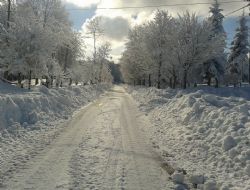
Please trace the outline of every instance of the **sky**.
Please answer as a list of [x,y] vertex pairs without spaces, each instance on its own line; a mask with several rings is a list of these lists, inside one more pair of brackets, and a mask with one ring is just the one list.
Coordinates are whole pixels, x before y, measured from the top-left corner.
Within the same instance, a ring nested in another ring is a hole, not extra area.
[[[97,46],[99,46],[107,41],[111,43],[112,50],[111,55],[113,61],[118,62],[124,50],[127,34],[128,36],[129,29],[136,25],[141,24],[153,18],[153,13],[157,8],[126,9],[107,9],[103,10],[97,8],[126,7],[145,6],[188,3],[213,3],[215,0],[188,0],[190,1],[182,0],[112,0],[62,0],[65,7],[68,12],[74,28],[82,33],[84,38],[85,44],[87,47],[87,54],[90,55],[93,50],[93,39],[88,38],[86,27],[87,23],[96,16],[101,16],[101,26],[104,31],[104,35],[103,35],[97,39]],[[174,17],[188,10],[204,18],[209,16],[209,9],[210,5],[200,4],[201,5],[165,7],[160,8],[168,11]],[[233,14],[232,14],[224,19],[224,27],[228,37],[228,45],[233,37],[237,26],[239,17],[243,11],[239,11]],[[222,13],[226,15],[237,9],[242,7],[248,3],[238,0],[217,0],[220,2],[241,1],[239,2],[227,3],[225,4],[221,3]],[[250,9],[246,8],[244,12],[248,13]]]

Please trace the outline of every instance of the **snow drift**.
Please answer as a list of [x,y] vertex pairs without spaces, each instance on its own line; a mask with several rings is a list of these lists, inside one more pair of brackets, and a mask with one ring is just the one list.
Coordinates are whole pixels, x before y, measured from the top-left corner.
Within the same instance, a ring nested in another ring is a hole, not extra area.
[[224,88],[218,89],[203,87],[197,89],[181,90],[174,90],[170,89],[164,90],[160,90],[153,88],[129,88],[130,92],[140,105],[141,109],[146,112],[153,121],[154,127],[147,130],[152,136],[153,143],[158,145],[160,152],[166,161],[173,165],[176,168],[182,168],[186,170],[188,174],[185,178],[196,187],[199,189],[250,189],[250,110],[250,88]]
[[6,178],[10,177],[15,171],[15,169],[22,168],[29,160],[35,156],[53,141],[67,126],[67,124],[74,111],[99,97],[99,95],[103,93],[110,88],[110,85],[78,86],[67,87],[58,89],[49,89],[43,86],[38,87],[31,91],[19,88],[0,82],[0,188]]
[[49,89],[44,86],[40,86],[31,91],[26,90],[22,89],[0,82],[0,130],[16,128],[21,126],[25,127],[30,126],[38,122],[46,124],[51,121],[61,119],[65,119],[75,111],[79,107],[96,98],[107,89],[110,85],[83,86],[78,86],[68,87],[56,89]]

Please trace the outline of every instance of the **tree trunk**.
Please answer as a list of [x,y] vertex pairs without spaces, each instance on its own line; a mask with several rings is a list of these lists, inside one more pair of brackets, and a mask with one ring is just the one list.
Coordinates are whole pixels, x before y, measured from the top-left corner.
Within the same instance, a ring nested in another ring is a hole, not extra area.
[[219,87],[219,81],[216,77],[215,79],[215,83],[216,81],[215,88],[217,88]]
[[7,28],[11,27],[10,26],[10,21],[11,7],[11,0],[8,0],[8,9],[7,14],[8,12],[7,17]]
[[72,84],[72,79],[70,77],[69,82],[69,86],[73,85]]
[[103,82],[102,81],[102,72],[103,68],[103,64],[102,62],[100,66],[99,79],[99,83]]
[[249,65],[248,78],[249,81],[248,81],[250,85],[250,51],[249,53],[249,59],[248,57],[249,61]]
[[169,84],[170,88],[173,88],[173,83],[172,76],[169,80]]
[[142,85],[145,86],[146,85],[146,81],[144,77]]
[[188,71],[184,70],[183,84],[183,88],[186,89],[187,87],[187,72]]
[[139,81],[138,79],[138,85],[141,86],[142,82],[141,78]]
[[6,70],[4,73],[4,79],[7,79],[9,74],[8,70],[7,72]]
[[162,55],[160,52],[160,56],[159,59],[160,57],[158,71],[158,75],[157,88],[160,89],[161,87],[161,73],[162,59]]
[[35,80],[35,85],[38,85],[39,81],[39,79],[37,77]]
[[244,80],[244,75],[243,68],[244,70],[243,65],[243,61],[241,64],[241,81],[243,84]]
[[28,84],[28,89],[30,90],[31,89],[31,85],[32,75],[32,71],[30,69],[29,73]]
[[54,79],[54,77],[53,76],[49,77],[51,78],[51,82],[50,83],[51,87],[53,87]]
[[172,88],[175,89],[176,87],[177,78],[175,68],[174,67],[172,68],[173,76]]
[[212,76],[208,75],[208,79],[207,84],[209,86],[211,86],[211,77]]
[[94,64],[96,64],[96,32],[93,33],[94,43]]
[[59,86],[59,82],[60,81],[56,80],[56,85],[57,89]]
[[148,84],[150,88],[152,86],[151,81],[151,74],[149,74],[148,80]]
[[47,75],[46,77],[45,80],[46,78],[45,85],[48,89],[49,85],[49,81]]
[[177,88],[176,87],[177,77],[174,73],[173,80],[173,89]]
[[21,78],[21,73],[18,73],[18,84],[21,88],[22,76]]
[[69,51],[69,45],[67,45],[66,48],[65,57],[64,68],[64,72],[66,72],[67,68],[67,64]]

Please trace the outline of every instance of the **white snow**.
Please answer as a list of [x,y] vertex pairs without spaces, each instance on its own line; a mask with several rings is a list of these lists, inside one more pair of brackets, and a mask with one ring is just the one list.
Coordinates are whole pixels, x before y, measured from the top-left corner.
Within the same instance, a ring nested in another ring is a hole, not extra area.
[[[200,87],[195,89],[181,90],[171,90],[173,89],[159,90],[154,88],[126,87],[137,101],[142,110],[151,118],[154,127],[146,129],[151,136],[154,147],[158,148],[165,160],[175,168],[182,168],[186,170],[189,177],[189,182],[205,189],[214,189],[214,185],[219,189],[241,189],[245,190],[250,189],[250,181],[249,177],[250,167],[250,87],[238,88],[220,88],[218,89],[206,87]],[[205,184],[198,185],[202,180],[203,175]]]
[[68,116],[79,107],[89,102],[93,97],[97,97],[109,85],[103,86],[78,86],[68,87],[56,89],[49,89],[44,86],[40,86],[31,91],[26,90],[22,89],[0,82],[0,130],[6,129],[10,130],[13,126],[20,125],[26,127],[37,123],[38,122],[47,123],[50,121],[61,119],[67,119]]
[[0,82],[0,161],[0,189],[3,182],[11,176],[16,169],[22,170],[27,162],[53,142],[53,141],[67,126],[67,122],[71,119],[72,114],[76,113],[78,109],[99,97],[106,90],[110,88],[110,85],[106,84],[90,86],[78,86],[56,89],[48,89],[45,87],[41,86],[31,91],[18,88]]
[[[159,156],[153,149],[149,140],[144,132],[140,130],[141,127],[150,124],[137,108],[132,98],[125,91],[122,87],[115,86],[113,89],[103,95],[95,101],[77,112],[72,119],[58,127],[43,127],[39,130],[24,131],[19,130],[20,137],[6,133],[2,133],[8,141],[1,142],[0,147],[4,149],[0,153],[6,153],[10,155],[1,163],[0,174],[0,189],[7,190],[32,189],[42,190],[47,189],[72,189],[76,190],[91,189],[141,189],[145,190],[162,189],[173,189],[174,185],[169,178],[170,177],[162,166],[162,161]],[[14,156],[9,153],[8,149],[18,152]],[[178,184],[178,189],[184,189],[184,186]]]

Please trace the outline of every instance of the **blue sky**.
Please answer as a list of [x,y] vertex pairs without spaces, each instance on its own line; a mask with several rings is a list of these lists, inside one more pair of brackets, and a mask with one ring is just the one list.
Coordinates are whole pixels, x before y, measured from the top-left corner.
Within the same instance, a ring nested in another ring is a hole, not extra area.
[[[176,0],[174,1],[168,0],[114,0],[61,0],[64,2],[65,6],[69,13],[70,18],[73,23],[74,28],[77,30],[84,30],[84,25],[88,19],[90,19],[97,15],[104,17],[104,21],[107,35],[103,37],[100,41],[107,41],[111,42],[112,48],[112,56],[116,60],[118,60],[121,54],[124,49],[124,46],[127,30],[135,24],[139,24],[142,23],[149,17],[153,10],[148,9],[148,10],[143,9],[137,10],[110,10],[106,11],[102,10],[97,10],[96,7],[110,7],[133,6],[150,5],[172,3],[186,3],[188,2],[184,0]],[[239,17],[242,13],[241,11],[234,14],[229,17],[225,18],[224,23],[224,27],[228,37],[228,44],[230,44],[234,36],[236,27],[238,26],[238,21]],[[166,9],[173,15],[183,12],[187,9],[200,15],[204,17],[208,16],[209,6],[207,5],[188,6],[170,8]],[[243,2],[238,3],[228,4],[223,4],[222,7],[224,10],[224,14],[228,13],[242,6],[247,5]],[[212,3],[214,0],[190,0],[188,3],[207,2]],[[91,46],[92,43],[89,38],[86,42],[87,46]],[[73,10],[83,8],[88,10]],[[135,19],[134,15],[137,15],[136,19]],[[136,23],[132,23],[135,21],[136,20]]]
[[96,8],[96,6],[92,6],[89,10],[73,10],[75,9],[79,9],[80,7],[72,3],[65,3],[65,6],[69,13],[70,20],[73,22],[73,25],[76,30],[81,30],[81,28],[88,18],[92,18],[95,14]]

